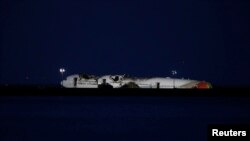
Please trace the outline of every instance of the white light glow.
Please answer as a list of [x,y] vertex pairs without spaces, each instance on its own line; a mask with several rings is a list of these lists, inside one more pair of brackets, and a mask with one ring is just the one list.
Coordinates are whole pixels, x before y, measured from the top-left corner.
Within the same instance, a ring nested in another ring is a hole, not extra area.
[[65,71],[65,69],[63,68],[61,68],[59,69],[60,73],[64,73]]

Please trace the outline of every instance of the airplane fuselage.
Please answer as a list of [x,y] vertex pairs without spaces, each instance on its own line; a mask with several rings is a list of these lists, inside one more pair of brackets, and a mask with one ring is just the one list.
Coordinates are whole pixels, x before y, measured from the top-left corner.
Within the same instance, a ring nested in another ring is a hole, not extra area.
[[166,78],[162,77],[142,78],[137,78],[127,77],[124,75],[106,75],[99,77],[81,77],[81,75],[71,75],[61,82],[62,86],[66,87],[67,88],[97,88],[102,85],[108,85],[114,88],[121,88],[126,86],[129,88],[167,88],[200,88],[198,87],[205,88],[210,88],[211,86],[210,84],[204,81],[191,80],[187,79],[179,79],[166,77]]

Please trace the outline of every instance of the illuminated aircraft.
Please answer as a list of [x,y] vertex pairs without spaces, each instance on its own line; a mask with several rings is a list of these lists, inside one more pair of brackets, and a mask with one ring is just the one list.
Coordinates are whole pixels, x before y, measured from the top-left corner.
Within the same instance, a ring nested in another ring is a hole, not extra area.
[[167,77],[162,77],[142,78],[130,77],[126,75],[106,75],[99,77],[97,77],[93,75],[79,74],[75,74],[77,75],[71,75],[66,78],[66,80],[63,80],[61,83],[62,86],[68,88],[120,88],[156,88],[167,89],[176,88],[180,89],[199,88],[206,88],[204,89],[212,88],[211,84],[207,82],[203,81],[192,80],[186,79],[179,79]]

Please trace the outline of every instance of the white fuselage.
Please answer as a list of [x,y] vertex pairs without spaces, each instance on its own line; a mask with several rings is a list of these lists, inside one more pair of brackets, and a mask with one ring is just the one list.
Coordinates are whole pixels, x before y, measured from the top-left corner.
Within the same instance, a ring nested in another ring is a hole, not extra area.
[[182,79],[178,79],[166,77],[166,78],[159,77],[147,78],[133,78],[125,77],[122,75],[106,75],[96,78],[92,78],[88,79],[82,78],[78,75],[71,75],[61,82],[62,86],[66,87],[67,88],[98,88],[98,86],[104,84],[108,84],[112,86],[114,88],[120,88],[125,85],[132,82],[141,88],[193,88],[201,81]]

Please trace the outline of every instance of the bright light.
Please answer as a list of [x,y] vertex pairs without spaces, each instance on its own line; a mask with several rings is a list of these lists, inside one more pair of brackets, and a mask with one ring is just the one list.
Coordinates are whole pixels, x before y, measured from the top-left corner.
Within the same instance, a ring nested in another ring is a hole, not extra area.
[[61,74],[61,79],[62,79],[61,84],[61,86],[63,82],[62,81],[63,81],[63,77],[64,73],[66,70],[64,68],[60,68],[59,71]]
[[60,73],[64,73],[65,71],[65,69],[63,68],[61,68],[59,69]]

